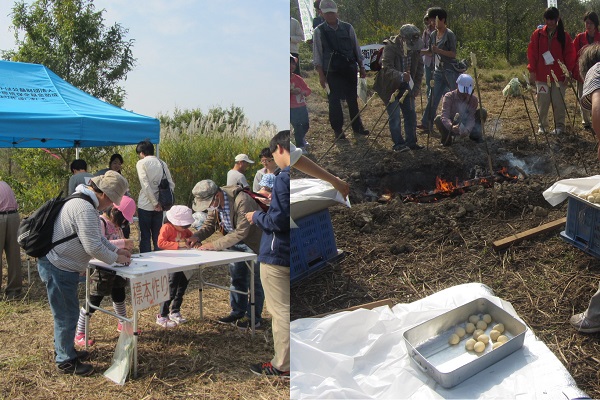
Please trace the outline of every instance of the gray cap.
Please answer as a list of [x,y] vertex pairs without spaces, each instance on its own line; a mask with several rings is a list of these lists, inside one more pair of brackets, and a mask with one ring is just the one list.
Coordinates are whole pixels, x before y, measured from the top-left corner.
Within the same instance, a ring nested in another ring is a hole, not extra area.
[[322,0],[319,6],[319,10],[320,9],[322,13],[326,13],[331,12],[337,13],[338,11],[336,3],[332,0]]
[[128,189],[128,182],[122,175],[115,171],[109,170],[103,175],[91,178],[91,182],[93,182],[115,205],[119,206],[122,198]]
[[421,37],[421,33],[419,29],[414,25],[410,24],[405,24],[400,29],[400,34],[404,40],[409,50],[415,51],[423,49],[424,43]]
[[202,180],[195,185],[191,193],[194,195],[194,202],[192,207],[194,211],[201,212],[205,211],[210,205],[213,199],[219,188],[214,181],[210,180]]

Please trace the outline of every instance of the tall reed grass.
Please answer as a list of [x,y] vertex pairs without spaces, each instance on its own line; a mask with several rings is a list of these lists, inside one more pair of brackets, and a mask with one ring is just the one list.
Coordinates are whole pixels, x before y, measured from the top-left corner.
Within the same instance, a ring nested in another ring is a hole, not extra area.
[[[247,180],[251,183],[257,170],[262,168],[259,157],[261,149],[268,146],[270,139],[276,134],[276,128],[268,123],[250,125],[245,117],[232,119],[238,123],[226,121],[226,116],[216,117],[212,113],[191,119],[189,123],[178,126],[162,126],[160,143],[155,149],[155,153],[168,165],[176,185],[175,192],[176,203],[190,206],[193,199],[191,192],[197,182],[204,179],[211,179],[220,186],[226,185],[226,172],[233,167],[235,155],[242,153],[247,154],[254,162],[246,173]],[[66,189],[66,184],[70,176],[68,165],[73,161],[58,160],[39,149],[11,149],[10,157],[13,161],[13,169],[7,168],[4,160],[0,172],[0,178],[8,182],[15,192],[19,205],[19,212],[28,215],[47,200],[58,195],[60,191]],[[88,160],[88,171],[92,173],[107,166],[110,155],[113,151],[122,154],[124,161],[122,172],[130,184],[130,192],[137,201],[140,185],[136,169],[136,164],[139,158],[135,152],[136,144],[109,148],[82,149],[81,157]],[[91,154],[102,151],[107,159],[90,164]]]

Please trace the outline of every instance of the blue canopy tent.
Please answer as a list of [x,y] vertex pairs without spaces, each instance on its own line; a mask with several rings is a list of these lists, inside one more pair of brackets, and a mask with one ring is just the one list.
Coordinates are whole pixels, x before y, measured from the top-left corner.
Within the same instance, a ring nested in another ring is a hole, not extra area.
[[160,137],[160,123],[158,119],[133,113],[104,102],[69,84],[43,65],[8,61],[0,61],[0,147],[31,148],[77,148],[101,146],[136,144],[141,140],[148,139],[153,143],[158,144]]

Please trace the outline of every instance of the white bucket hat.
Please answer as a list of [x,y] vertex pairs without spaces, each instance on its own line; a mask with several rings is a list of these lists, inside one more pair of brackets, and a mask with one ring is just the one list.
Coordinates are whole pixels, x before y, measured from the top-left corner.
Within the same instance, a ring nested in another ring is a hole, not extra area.
[[178,226],[186,226],[190,225],[194,223],[194,219],[192,215],[192,210],[186,206],[180,205],[176,205],[166,212],[166,217],[173,225]]

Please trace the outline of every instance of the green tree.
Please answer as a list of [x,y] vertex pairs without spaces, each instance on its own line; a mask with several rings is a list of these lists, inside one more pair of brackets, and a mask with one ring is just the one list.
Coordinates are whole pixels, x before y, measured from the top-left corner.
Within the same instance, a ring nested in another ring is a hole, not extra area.
[[96,11],[92,0],[37,0],[28,6],[23,0],[14,4],[11,15],[17,50],[2,51],[2,58],[9,60],[43,64],[68,82],[96,97],[120,107],[124,104],[125,90],[117,83],[125,79],[127,74],[133,67],[135,63],[132,53],[134,40],[124,38],[129,31],[117,23],[108,28],[104,26],[103,11]]

